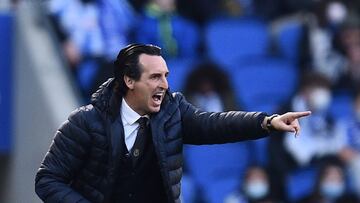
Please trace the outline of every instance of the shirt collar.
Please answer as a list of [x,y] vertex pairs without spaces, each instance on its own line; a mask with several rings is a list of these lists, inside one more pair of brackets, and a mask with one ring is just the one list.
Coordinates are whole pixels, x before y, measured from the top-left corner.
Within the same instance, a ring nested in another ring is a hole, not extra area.
[[124,98],[122,98],[121,111],[121,115],[123,119],[127,122],[127,124],[131,125],[135,123],[141,116],[130,107],[127,103]]

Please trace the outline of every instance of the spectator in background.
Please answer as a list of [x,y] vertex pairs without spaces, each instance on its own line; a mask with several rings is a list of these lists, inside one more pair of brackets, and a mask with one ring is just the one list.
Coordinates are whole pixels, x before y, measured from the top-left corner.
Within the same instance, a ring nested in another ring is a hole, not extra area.
[[341,162],[340,162],[335,159],[328,162],[323,165],[318,174],[318,178],[313,192],[311,195],[300,200],[300,203],[338,203],[336,202],[343,203],[357,203],[359,200],[355,197],[347,192],[346,175]]
[[322,73],[329,78],[332,83],[336,80],[344,65],[345,61],[344,57],[335,49],[333,44],[334,38],[338,31],[340,26],[344,21],[349,12],[347,5],[343,1],[337,0],[323,0],[316,3],[311,13],[307,13],[304,20],[305,28],[305,33],[302,45],[303,45],[300,60],[304,72],[310,69]]
[[100,21],[104,39],[106,60],[110,61],[117,56],[118,50],[125,46],[129,43],[130,34],[134,28],[134,26],[137,22],[136,14],[133,9],[129,4],[127,0],[97,0],[99,3],[100,12],[101,16]]
[[348,20],[343,26],[339,34],[339,44],[341,50],[346,58],[346,62],[343,67],[340,75],[339,73],[339,78],[335,84],[335,89],[338,91],[345,91],[350,92],[356,87],[360,87],[360,20],[359,15],[355,15],[348,19]]
[[327,110],[331,101],[331,95],[330,82],[323,75],[316,73],[310,73],[308,76],[307,74],[301,84],[300,90],[293,99],[291,106],[291,111],[297,111],[303,109],[309,109],[313,112],[313,116],[309,119],[303,122],[302,125],[303,125],[301,138],[297,139],[285,136],[284,145],[285,148],[291,155],[299,166],[305,166],[329,156],[334,156],[345,146],[345,137],[344,130],[338,121],[328,115]]
[[286,192],[287,180],[287,176],[298,169],[305,167],[317,166],[321,161],[330,157],[334,157],[345,145],[345,133],[340,124],[326,112],[331,100],[330,81],[320,73],[310,72],[301,79],[299,89],[289,105],[284,107],[281,112],[288,111],[295,111],[301,109],[305,109],[310,108],[313,112],[313,117],[302,124],[303,126],[301,135],[297,140],[292,137],[289,139],[287,138],[288,134],[281,134],[270,137],[269,148],[269,165],[270,177],[275,197],[286,201],[289,198]]
[[101,28],[99,21],[100,15],[100,11],[96,1],[94,0],[53,0],[49,2],[49,8],[50,14],[62,43],[64,51],[64,54],[77,78],[80,88],[85,95],[91,85],[91,81],[100,65],[103,61],[104,51],[104,43]]
[[352,186],[359,198],[360,196],[360,89],[358,89],[355,97],[353,106],[354,110],[354,114],[351,120],[347,122],[347,144],[345,148],[340,152],[340,156],[345,163],[347,164],[347,168],[351,177]]
[[190,102],[191,101],[197,107],[207,111],[218,112],[224,111],[232,109],[238,109],[233,91],[231,86],[227,75],[219,66],[214,63],[210,62],[204,62],[206,63],[201,63],[195,67],[193,72],[190,73],[186,81],[184,92]]
[[178,14],[176,8],[175,0],[150,0],[145,6],[143,10],[143,14],[140,20],[139,27],[136,31],[136,41],[143,43],[152,43],[161,46],[165,58],[197,58],[198,55],[197,50],[199,43],[198,29],[194,24]]
[[269,179],[266,171],[264,168],[257,166],[252,166],[247,169],[245,174],[244,181],[240,189],[237,191],[231,194],[225,199],[224,203],[273,203],[278,201],[272,200],[271,196]]
[[[109,63],[116,55],[118,50],[128,43],[127,34],[129,31],[133,16],[132,11],[125,0],[119,1],[112,0],[108,1],[102,0],[52,0],[48,3],[49,14],[61,42],[63,46],[64,54],[70,65],[74,73],[81,90],[85,98],[89,98],[95,86],[97,88],[103,81],[97,82],[99,75],[107,75],[101,78],[105,79],[112,74],[107,73],[111,68]],[[106,74],[103,73],[105,70]]]

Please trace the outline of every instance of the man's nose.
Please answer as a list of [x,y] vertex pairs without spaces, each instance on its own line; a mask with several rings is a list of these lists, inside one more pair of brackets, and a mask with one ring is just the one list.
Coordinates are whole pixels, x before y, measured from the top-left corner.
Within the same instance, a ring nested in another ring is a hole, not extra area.
[[162,79],[159,86],[163,89],[167,90],[168,88],[168,82],[166,77],[162,77]]

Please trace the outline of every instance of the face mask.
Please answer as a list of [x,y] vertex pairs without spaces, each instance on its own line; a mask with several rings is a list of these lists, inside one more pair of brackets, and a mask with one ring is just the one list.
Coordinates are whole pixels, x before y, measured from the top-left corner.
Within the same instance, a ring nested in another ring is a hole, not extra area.
[[251,199],[259,199],[265,197],[265,196],[268,192],[268,185],[266,182],[262,181],[249,181],[251,182],[247,183],[244,189],[245,190],[245,194]]
[[312,91],[309,96],[309,105],[312,110],[317,111],[321,111],[326,110],[329,105],[331,100],[331,96],[330,91],[324,88],[317,88],[313,90]]
[[328,21],[332,24],[337,25],[343,22],[347,14],[347,10],[345,6],[342,3],[338,2],[333,2],[328,5],[326,13]]
[[345,187],[344,188],[344,183],[340,182],[337,182],[327,181],[321,184],[321,192],[324,197],[331,199],[335,199],[343,194]]

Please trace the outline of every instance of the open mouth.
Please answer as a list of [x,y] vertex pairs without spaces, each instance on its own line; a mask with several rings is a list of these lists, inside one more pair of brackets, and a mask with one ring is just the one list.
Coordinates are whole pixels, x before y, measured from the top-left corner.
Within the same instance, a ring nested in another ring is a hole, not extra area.
[[161,103],[164,93],[163,92],[159,92],[157,93],[152,96],[153,100],[157,103]]

